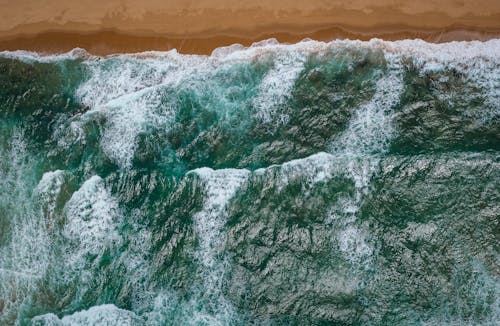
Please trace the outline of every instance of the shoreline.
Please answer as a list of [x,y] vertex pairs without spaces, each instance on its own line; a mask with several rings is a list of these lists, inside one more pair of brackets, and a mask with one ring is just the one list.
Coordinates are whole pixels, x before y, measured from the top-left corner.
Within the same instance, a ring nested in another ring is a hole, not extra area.
[[53,31],[46,32],[35,35],[22,35],[0,40],[0,51],[10,51],[21,50],[32,51],[44,54],[55,54],[64,53],[76,48],[81,48],[94,55],[101,56],[120,53],[137,53],[149,51],[168,51],[174,49],[183,54],[194,54],[209,55],[217,48],[238,44],[248,47],[254,43],[273,38],[279,42],[293,44],[305,39],[309,39],[326,42],[341,39],[368,41],[374,38],[390,41],[420,39],[430,43],[445,43],[455,41],[485,41],[500,38],[500,32],[494,32],[456,28],[437,30],[399,30],[393,27],[385,32],[353,32],[335,27],[307,33],[296,34],[288,32],[262,33],[255,37],[248,37],[228,35],[216,35],[203,37],[181,38],[175,38],[157,35],[144,36],[122,33],[110,30],[104,31],[82,33]]
[[261,40],[275,38],[282,43],[295,43],[306,38],[322,41],[329,41],[337,39],[367,40],[377,38],[390,41],[406,39],[419,39],[434,43],[477,40],[484,41],[500,37],[500,0],[422,0],[417,3],[404,0],[355,0],[349,1],[333,0],[255,0],[251,2],[234,0],[139,0],[81,0],[77,2],[61,0],[47,0],[35,5],[32,0],[0,1],[0,50],[25,50],[46,53],[62,53],[78,47],[97,55],[151,51],[167,51],[175,48],[182,54],[210,54],[214,49],[236,43],[248,46]]

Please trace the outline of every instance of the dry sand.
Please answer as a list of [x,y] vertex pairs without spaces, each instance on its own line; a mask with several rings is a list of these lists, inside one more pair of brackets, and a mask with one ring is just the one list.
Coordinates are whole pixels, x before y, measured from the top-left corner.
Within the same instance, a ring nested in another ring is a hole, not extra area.
[[484,40],[500,37],[500,0],[372,0],[353,0],[349,1],[329,0],[255,0],[251,1],[227,0],[84,0],[76,1],[54,0],[0,0],[0,50],[26,49],[47,52],[62,52],[77,47],[82,47],[95,54],[105,54],[119,52],[135,52],[149,50],[167,50],[175,48],[184,53],[209,53],[216,47],[238,43],[247,45],[259,40],[274,37],[283,42],[296,42],[304,38],[323,40],[345,38],[366,40],[375,37],[391,40],[413,38],[421,38],[434,43],[455,40]]

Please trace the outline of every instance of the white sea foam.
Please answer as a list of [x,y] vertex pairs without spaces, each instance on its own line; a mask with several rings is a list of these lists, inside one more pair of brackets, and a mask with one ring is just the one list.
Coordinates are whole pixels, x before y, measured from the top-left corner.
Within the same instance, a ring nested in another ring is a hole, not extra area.
[[333,205],[329,209],[327,223],[331,226],[333,234],[332,241],[333,245],[339,250],[342,255],[351,265],[357,271],[363,272],[372,268],[376,251],[367,226],[362,223],[358,220],[357,215],[360,209],[360,199],[356,196],[353,198],[347,196],[340,199]]
[[[281,51],[275,54],[273,58],[273,67],[267,73],[259,86],[259,95],[254,99],[253,103],[257,110],[256,117],[264,122],[269,122],[274,119],[281,123],[286,123],[288,119],[287,113],[283,112],[281,107],[289,96],[297,78],[304,67],[304,64],[307,57],[305,53],[291,50],[293,51]],[[279,117],[275,117],[278,113]]]
[[386,58],[389,63],[388,72],[379,78],[376,84],[375,93],[372,98],[358,109],[344,132],[332,145],[332,155],[345,155],[348,159],[347,167],[355,186],[356,192],[354,198],[350,200],[349,210],[332,208],[340,218],[345,220],[334,225],[340,229],[337,231],[336,240],[345,258],[358,268],[365,269],[371,267],[374,250],[371,244],[365,239],[370,236],[360,230],[355,217],[363,200],[363,196],[368,194],[369,184],[376,170],[379,160],[379,155],[387,151],[393,133],[392,118],[392,110],[399,102],[403,91],[402,68],[399,62],[400,58],[386,54]]
[[71,315],[65,316],[61,319],[51,313],[34,317],[31,323],[35,326],[84,326],[88,325],[101,326],[125,326],[144,325],[144,321],[131,311],[120,309],[112,304],[106,304],[92,307],[87,310],[77,312]]
[[174,119],[175,113],[172,107],[168,105],[162,105],[161,100],[161,94],[154,90],[131,98],[127,95],[121,98],[112,100],[106,106],[100,106],[87,114],[92,114],[98,112],[106,116],[106,124],[104,132],[101,139],[101,145],[106,155],[124,169],[130,167],[137,145],[137,137],[140,133],[150,127],[160,126],[165,125]]
[[402,68],[399,61],[399,57],[390,54],[385,56],[388,63],[388,71],[380,76],[376,84],[375,93],[371,99],[356,110],[355,114],[342,134],[332,142],[331,153],[335,156],[347,157],[348,161],[347,166],[356,187],[356,195],[355,202],[360,205],[363,194],[367,194],[370,180],[376,169],[379,159],[378,155],[382,154],[387,151],[393,133],[392,116],[394,107],[398,104],[403,91]]
[[15,59],[27,63],[34,63],[38,62],[47,63],[56,62],[64,60],[87,59],[94,59],[98,58],[90,54],[85,50],[80,48],[76,48],[65,53],[59,54],[43,54],[31,51],[20,50],[12,51],[0,51],[0,57]]
[[[297,178],[305,179],[311,185],[329,180],[341,167],[336,163],[335,159],[331,154],[320,152],[321,153],[314,154],[306,158],[293,160],[282,164],[280,168],[280,177],[278,187],[281,189],[293,180]],[[261,169],[254,171],[258,174],[263,173],[268,169]]]
[[375,93],[369,101],[356,110],[355,116],[351,120],[347,128],[339,138],[335,140],[332,146],[332,153],[348,155],[355,157],[361,155],[380,154],[386,151],[393,131],[391,116],[392,110],[398,103],[403,90],[403,84],[401,67],[398,63],[389,67],[389,72],[379,78],[376,84]]
[[37,186],[35,190],[38,194],[43,195],[47,195],[52,197],[56,196],[59,192],[62,185],[64,181],[64,177],[65,171],[63,170],[57,170],[55,171],[49,171],[43,174],[42,178]]
[[203,252],[202,259],[203,264],[208,267],[212,267],[215,262],[214,255],[220,248],[220,232],[225,222],[224,218],[224,214],[225,207],[231,198],[246,180],[249,174],[249,170],[239,169],[231,169],[213,170],[209,168],[200,168],[190,172],[197,174],[204,184],[205,196],[202,210],[194,216],[193,220],[198,234],[200,237],[200,244],[201,252]]
[[377,160],[372,160],[371,156],[366,157],[366,160],[360,159],[344,153],[330,153],[320,152],[304,158],[291,160],[280,165],[272,165],[266,168],[261,168],[254,171],[255,175],[263,175],[270,172],[271,170],[278,169],[279,177],[276,181],[278,189],[282,189],[295,180],[299,180],[309,186],[313,186],[319,183],[327,181],[336,176],[351,178],[357,191],[365,193],[369,185],[369,181],[375,169]]
[[140,91],[163,83],[181,67],[177,62],[168,59],[158,60],[153,60],[147,59],[141,60],[125,57],[113,57],[101,60],[96,60],[85,62],[86,66],[90,74],[90,78],[83,83],[77,90],[77,96],[83,104],[93,108],[104,105],[113,100],[126,95],[132,95]]
[[[429,61],[429,60],[455,62],[477,58],[490,59],[498,59],[500,55],[500,39],[494,39],[486,41],[456,41],[445,43],[431,43],[418,39],[410,40],[388,41],[375,38],[369,41],[349,40],[336,40],[328,42],[323,42],[306,39],[300,42],[293,44],[280,43],[273,39],[264,40],[253,44],[249,47],[245,47],[238,44],[215,49],[211,56],[179,54],[175,49],[170,51],[148,51],[140,53],[118,54],[106,56],[110,58],[134,58],[146,60],[164,59],[165,58],[179,60],[184,58],[197,59],[213,58],[219,60],[250,59],[263,54],[275,51],[280,48],[285,48],[315,52],[322,51],[333,47],[352,46],[363,48],[381,49],[388,53],[397,54],[407,54]],[[99,59],[99,57],[90,55],[83,49],[76,48],[66,53],[55,55],[49,55],[26,51],[0,51],[0,56],[22,60],[25,59],[32,62],[58,61],[69,58],[74,59],[80,58]]]
[[78,88],[77,95],[82,103],[92,109],[80,118],[83,122],[97,115],[104,116],[106,120],[103,134],[101,138],[101,145],[106,155],[121,167],[130,168],[137,144],[137,136],[147,128],[163,127],[175,118],[175,112],[172,106],[162,102],[162,88],[167,86],[174,88],[183,76],[183,71],[179,72],[180,65],[172,60],[136,60],[122,57],[106,59],[105,61],[91,61],[86,64],[92,76]]
[[215,314],[209,313],[204,309],[196,312],[192,321],[196,325],[196,320],[204,324],[226,324],[235,319],[235,312],[233,307],[224,297],[221,290],[225,269],[225,260],[221,255],[224,245],[224,236],[223,231],[226,215],[225,209],[229,201],[246,181],[250,173],[248,170],[232,169],[213,170],[208,168],[201,168],[190,172],[197,174],[203,183],[205,192],[202,210],[193,216],[193,223],[199,239],[199,248],[196,255],[202,266],[203,288],[199,290],[199,295],[208,300],[211,306],[209,310],[214,310]]
[[42,178],[35,189],[35,193],[38,197],[41,203],[43,211],[42,213],[45,217],[47,225],[52,229],[54,226],[56,217],[55,216],[55,212],[58,198],[68,174],[65,170],[57,170],[55,171],[50,171],[43,174]]
[[84,182],[79,190],[75,192],[65,206],[66,223],[64,227],[64,234],[67,239],[72,241],[77,245],[80,257],[86,254],[98,254],[102,252],[105,247],[114,242],[118,241],[119,236],[115,228],[116,219],[119,215],[117,202],[105,187],[103,180],[98,176],[94,176]]
[[337,239],[339,243],[339,247],[341,251],[347,258],[350,262],[358,266],[369,266],[372,260],[373,250],[372,246],[368,243],[366,239],[366,235],[358,228],[353,225],[349,225],[344,229],[340,231],[337,235]]
[[121,238],[116,228],[120,214],[117,202],[106,188],[102,179],[98,176],[93,176],[83,183],[79,190],[75,192],[66,204],[64,210],[66,219],[62,234],[64,238],[65,248],[64,255],[60,257],[61,263],[57,282],[61,284],[68,284],[76,279],[78,283],[76,300],[81,299],[97,276],[92,274],[88,259],[92,257],[97,258],[89,262],[99,263],[104,251],[108,249],[112,251],[121,243]]

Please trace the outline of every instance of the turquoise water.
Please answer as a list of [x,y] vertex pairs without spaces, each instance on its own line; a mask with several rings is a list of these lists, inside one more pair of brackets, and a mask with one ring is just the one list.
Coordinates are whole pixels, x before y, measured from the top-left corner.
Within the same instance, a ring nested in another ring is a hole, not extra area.
[[217,49],[210,57],[164,52],[94,57],[79,49],[63,55],[46,56],[25,52],[1,52],[0,61],[0,325],[495,325],[500,319],[499,217],[500,213],[500,41],[429,44],[422,41],[372,42],[338,41],[327,43],[305,41],[291,46],[269,41],[247,48],[233,47]]

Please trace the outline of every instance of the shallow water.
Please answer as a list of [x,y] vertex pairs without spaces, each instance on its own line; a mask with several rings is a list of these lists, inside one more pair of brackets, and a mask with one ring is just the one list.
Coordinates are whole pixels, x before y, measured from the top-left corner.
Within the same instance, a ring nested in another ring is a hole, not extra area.
[[500,41],[431,44],[420,41],[336,41],[329,43],[306,41],[289,46],[269,41],[247,48],[231,47],[218,49],[210,56],[179,55],[176,51],[94,57],[78,49],[64,55],[46,56],[20,51],[0,54],[0,324],[39,325],[228,325],[261,324],[418,325],[495,324],[500,318],[498,249],[500,117]]

